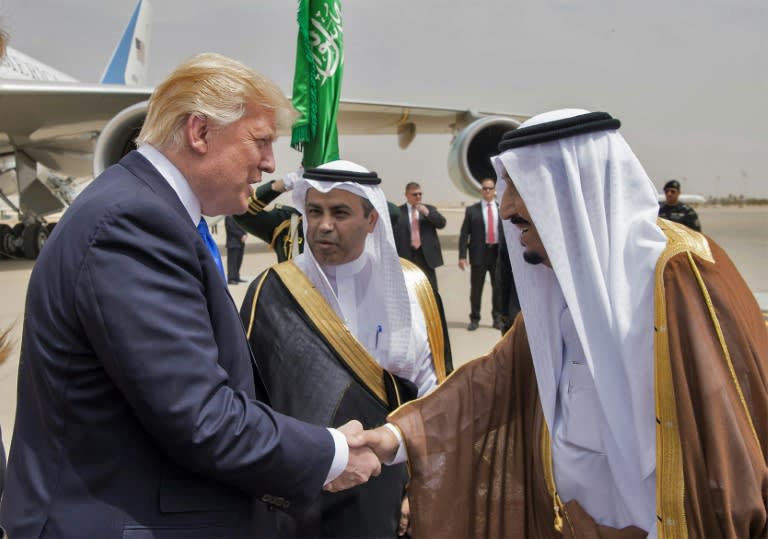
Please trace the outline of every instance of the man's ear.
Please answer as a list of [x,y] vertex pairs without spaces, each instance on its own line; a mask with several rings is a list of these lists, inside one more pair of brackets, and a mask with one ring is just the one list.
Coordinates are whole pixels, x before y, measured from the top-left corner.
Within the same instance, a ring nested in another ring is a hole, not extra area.
[[191,151],[197,154],[205,154],[208,150],[209,136],[210,132],[207,118],[203,115],[193,113],[188,116],[184,126],[184,133],[187,144]]
[[370,213],[368,217],[368,233],[372,233],[379,218],[379,214],[378,213],[374,208]]

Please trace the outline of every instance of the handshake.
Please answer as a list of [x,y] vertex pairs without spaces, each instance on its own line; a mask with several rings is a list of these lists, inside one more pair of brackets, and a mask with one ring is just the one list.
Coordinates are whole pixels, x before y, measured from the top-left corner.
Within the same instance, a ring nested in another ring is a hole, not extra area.
[[324,490],[331,492],[336,492],[348,489],[368,481],[371,476],[379,476],[381,469],[381,464],[391,462],[395,456],[399,447],[399,441],[394,433],[388,427],[384,426],[369,430],[363,430],[362,425],[358,420],[352,420],[338,428],[346,438],[349,449],[349,456],[347,465],[343,472],[332,481],[325,485]]

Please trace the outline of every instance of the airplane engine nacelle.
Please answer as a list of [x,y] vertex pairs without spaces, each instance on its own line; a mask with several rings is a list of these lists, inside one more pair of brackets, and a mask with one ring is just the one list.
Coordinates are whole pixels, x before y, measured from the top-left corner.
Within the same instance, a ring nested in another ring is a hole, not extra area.
[[486,116],[473,121],[458,133],[449,151],[448,158],[448,169],[450,178],[456,187],[463,192],[475,198],[481,198],[481,189],[480,182],[485,178],[497,178],[490,158],[498,153],[497,145],[503,134],[518,127],[520,123],[511,118],[502,116]]
[[148,101],[142,101],[122,110],[109,121],[102,130],[97,140],[94,151],[93,166],[95,177],[108,167],[116,163],[125,155],[136,148],[135,141],[143,125],[147,113]]

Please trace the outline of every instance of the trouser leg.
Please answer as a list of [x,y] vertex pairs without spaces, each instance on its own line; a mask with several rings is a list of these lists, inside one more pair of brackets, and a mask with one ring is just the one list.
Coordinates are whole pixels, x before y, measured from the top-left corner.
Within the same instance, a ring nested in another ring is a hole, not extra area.
[[227,276],[228,280],[239,280],[239,271],[243,256],[243,249],[235,248],[227,248]]
[[434,292],[437,293],[438,289],[435,269],[425,265],[422,269],[426,275],[432,287]]
[[496,280],[497,260],[498,252],[496,249],[489,258],[489,265],[488,270],[490,274],[492,297],[492,314],[494,323],[499,322],[501,317],[502,305],[503,298],[501,298],[499,289],[497,291]]
[[481,316],[480,312],[481,308],[482,291],[484,286],[485,276],[487,269],[484,265],[475,264],[470,266],[470,320],[476,322],[480,320]]
[[435,269],[429,266],[424,256],[422,248],[412,250],[412,261],[424,272],[430,283],[435,293],[437,293],[438,289]]

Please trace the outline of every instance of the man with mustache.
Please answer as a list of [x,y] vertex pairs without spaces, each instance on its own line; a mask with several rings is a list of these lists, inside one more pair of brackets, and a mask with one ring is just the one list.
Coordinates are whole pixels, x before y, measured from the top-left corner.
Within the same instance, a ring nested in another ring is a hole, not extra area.
[[714,241],[681,225],[657,218],[656,189],[618,130],[620,123],[608,114],[568,109],[537,115],[503,137],[493,161],[502,193],[501,210],[523,314],[491,353],[464,366],[428,396],[403,406],[387,419],[392,423],[353,437],[352,445],[368,443],[385,463],[409,460],[413,532],[424,537],[716,537],[764,537],[768,522],[766,503],[768,432],[768,337],[757,302],[729,258]]
[[[293,204],[302,214],[307,248],[293,260],[273,266],[252,282],[240,311],[252,348],[263,352],[256,359],[275,409],[314,424],[333,427],[358,418],[368,429],[383,424],[387,414],[405,401],[427,393],[446,376],[447,335],[432,288],[421,270],[397,257],[385,199],[378,176],[357,164],[341,160],[304,171],[293,187]],[[324,493],[321,500],[300,516],[281,516],[279,537],[392,537],[407,527],[407,506],[400,510],[407,479],[407,469],[403,464],[386,469],[378,479],[350,491]]]

